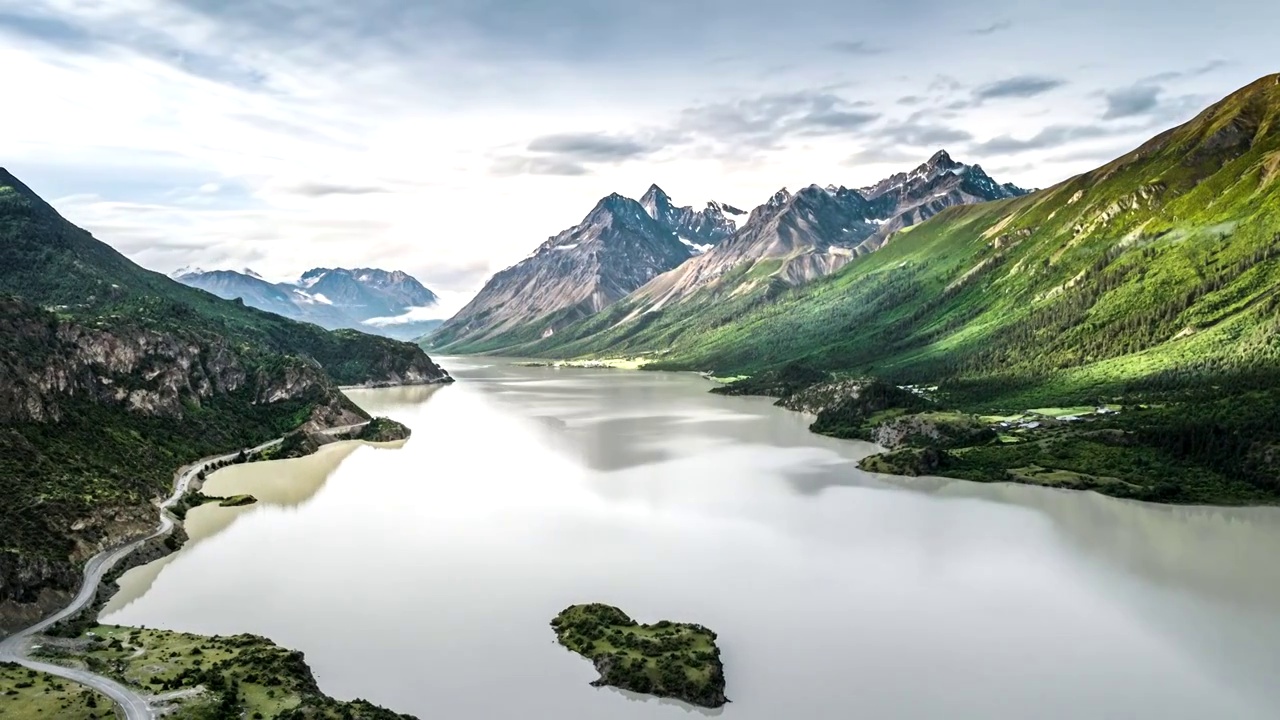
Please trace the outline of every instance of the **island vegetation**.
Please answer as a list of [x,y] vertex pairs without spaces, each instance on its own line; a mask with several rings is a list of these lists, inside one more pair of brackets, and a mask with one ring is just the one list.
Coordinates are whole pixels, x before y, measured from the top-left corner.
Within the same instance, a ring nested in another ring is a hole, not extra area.
[[561,644],[593,662],[601,677],[592,684],[682,700],[694,705],[712,708],[721,707],[728,701],[724,693],[725,680],[715,633],[701,625],[663,621],[650,625],[639,624],[616,607],[598,603],[572,606],[560,612],[551,623]]

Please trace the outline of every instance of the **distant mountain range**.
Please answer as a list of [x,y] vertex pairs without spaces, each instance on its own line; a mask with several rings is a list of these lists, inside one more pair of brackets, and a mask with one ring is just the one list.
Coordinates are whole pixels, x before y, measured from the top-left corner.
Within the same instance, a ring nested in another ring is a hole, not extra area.
[[186,285],[204,290],[226,299],[242,299],[246,305],[297,320],[311,322],[329,329],[349,328],[403,340],[414,340],[442,324],[440,319],[418,320],[422,312],[438,305],[439,297],[405,272],[366,268],[317,268],[307,271],[297,281],[272,283],[250,269],[209,271],[188,266],[175,272],[170,276]]
[[583,222],[549,240],[523,261],[495,275],[474,300],[430,337],[431,347],[470,352],[497,350],[544,338],[627,297],[637,313],[667,305],[711,284],[732,288],[763,283],[797,286],[837,270],[856,256],[879,249],[893,233],[926,220],[947,207],[1023,196],[1028,191],[992,180],[979,166],[962,164],[942,150],[920,166],[860,190],[812,185],[793,194],[784,188],[749,214],[729,205],[709,201],[703,210],[677,206],[660,187],[652,184],[638,202],[616,194],[602,200]]

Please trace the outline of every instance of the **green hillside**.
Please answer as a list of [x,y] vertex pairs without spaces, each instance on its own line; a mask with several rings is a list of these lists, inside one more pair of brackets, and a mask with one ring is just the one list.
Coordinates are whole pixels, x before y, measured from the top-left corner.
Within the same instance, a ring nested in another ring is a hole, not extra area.
[[332,332],[262,312],[190,288],[138,266],[68,221],[13,177],[0,170],[0,528],[0,630],[8,623],[6,600],[29,605],[47,590],[69,591],[79,580],[78,564],[94,552],[156,523],[151,500],[167,492],[177,466],[204,456],[256,445],[309,422],[318,425],[344,425],[368,417],[338,390],[338,384],[444,381],[448,377],[416,346],[350,331]]
[[407,369],[433,367],[421,350],[411,344],[349,330],[327,331],[315,325],[293,321],[194,289],[138,266],[106,244],[62,218],[56,211],[5,170],[0,169],[0,291],[54,310],[66,317],[106,324],[118,317],[152,329],[176,329],[209,337],[225,337],[260,350],[310,357],[320,363],[331,377],[340,384],[356,384],[382,379],[392,372],[403,374]]
[[720,296],[713,287],[684,303],[623,323],[630,310],[625,302],[537,344],[519,348],[520,355],[648,355],[658,361],[648,367],[705,370],[720,375],[757,372],[799,360],[845,375],[874,375],[900,383],[938,385],[945,404],[998,415],[1030,408],[1121,400],[1163,406],[1145,418],[1147,444],[1160,444],[1165,459],[1190,460],[1239,486],[1226,495],[1212,488],[1181,499],[1255,501],[1278,496],[1275,461],[1280,452],[1276,389],[1280,383],[1280,76],[1269,76],[1249,85],[1196,117],[1104,167],[1023,198],[950,209],[829,277],[799,289],[763,288],[748,296]]

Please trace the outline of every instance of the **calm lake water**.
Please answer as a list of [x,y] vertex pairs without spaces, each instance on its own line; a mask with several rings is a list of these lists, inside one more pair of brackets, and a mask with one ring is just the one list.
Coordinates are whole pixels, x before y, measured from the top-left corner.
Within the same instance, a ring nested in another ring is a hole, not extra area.
[[[199,508],[188,516],[193,541],[177,555],[129,573],[103,621],[210,634],[257,633],[305,653],[325,692],[341,699],[360,697],[425,719],[685,718],[701,713],[733,718],[1170,719],[1280,718],[1280,510],[1172,508],[1036,488],[868,475],[855,467],[872,446],[812,436],[805,417],[772,407],[769,400],[710,396],[710,383],[694,375],[519,367],[505,361],[469,358],[443,361],[459,381],[452,386],[352,392],[357,404],[410,425],[414,437],[397,449],[345,443],[300,460],[232,467],[210,477],[207,493],[254,492],[262,502],[240,509]],[[719,633],[732,703],[716,713],[587,685],[596,675],[590,663],[556,646],[548,621],[566,605],[595,601],[615,604],[642,622],[662,619],[701,622]]]

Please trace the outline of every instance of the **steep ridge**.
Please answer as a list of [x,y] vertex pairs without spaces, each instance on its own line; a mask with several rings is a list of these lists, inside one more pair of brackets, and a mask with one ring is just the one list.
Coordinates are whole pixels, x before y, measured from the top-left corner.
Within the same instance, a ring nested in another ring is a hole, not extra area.
[[872,207],[871,213],[879,226],[876,232],[860,246],[860,250],[875,250],[882,246],[897,231],[923,222],[948,207],[986,202],[1026,195],[1028,191],[1009,183],[999,184],[988,176],[979,165],[967,165],[954,160],[946,150],[941,150],[910,173],[898,173],[873,186],[863,188],[859,191]]
[[702,211],[694,210],[691,206],[675,207],[671,199],[661,188],[654,183],[638,201],[653,219],[670,230],[695,254],[700,254],[731,235],[738,229],[738,218],[745,220],[745,212],[730,205],[710,201]]
[[[707,292],[623,324],[627,302],[560,334],[560,344],[542,352],[567,355],[648,355],[658,367],[705,370],[723,374],[754,373],[799,361],[846,376],[874,375],[904,385],[937,386],[937,396],[954,406],[1001,416],[1031,408],[1110,404],[1148,410],[1122,415],[1096,438],[1066,437],[1055,457],[1041,444],[1017,444],[963,455],[967,476],[1002,478],[965,465],[987,456],[994,467],[1027,467],[1066,462],[1074,472],[1128,479],[1106,491],[1159,500],[1252,502],[1280,496],[1280,179],[1280,74],[1253,83],[1110,164],[1022,198],[950,208],[820,281],[779,293],[714,298]],[[1179,480],[1171,486],[1154,481],[1159,474]],[[1001,466],[1006,457],[1017,457],[1018,466]]]
[[654,220],[638,202],[615,193],[601,200],[581,223],[547,240],[526,259],[496,274],[473,300],[429,338],[431,348],[479,351],[553,335],[558,328],[593,314],[617,301],[661,273],[678,265],[690,257],[690,248],[680,241],[672,230]]
[[730,293],[777,281],[786,284],[801,284],[837,269],[851,258],[856,246],[876,232],[877,226],[869,220],[870,206],[860,194],[844,188],[829,190],[814,185],[803,189],[793,195],[784,188],[763,205],[755,209],[741,229],[728,240],[675,269],[656,278],[626,300],[633,310],[632,316],[678,301],[704,287],[719,283]]
[[702,288],[718,286],[718,294],[739,294],[772,284],[777,287],[801,285],[837,270],[859,254],[879,249],[894,232],[924,221],[947,207],[1005,199],[1027,194],[1017,186],[997,184],[978,167],[955,162],[946,151],[941,151],[909,173],[900,173],[864,190],[812,185],[792,195],[784,188],[755,210],[733,238],[654,281],[627,300],[632,307],[631,317],[684,299]]
[[[748,215],[729,205],[711,202],[701,211],[676,206],[660,187],[651,185],[639,202],[645,213],[687,246],[692,259],[669,266],[627,297],[620,307],[611,307],[620,296],[554,316],[553,322],[544,322],[545,307],[523,307],[519,289],[533,285],[510,286],[510,276],[528,277],[528,269],[517,266],[497,275],[482,292],[483,302],[460,314],[428,341],[429,347],[447,348],[452,352],[541,352],[567,341],[557,334],[570,327],[568,342],[582,337],[583,330],[572,325],[609,307],[612,322],[637,320],[644,313],[679,302],[706,288],[717,296],[731,297],[801,285],[835,271],[859,254],[878,250],[894,232],[925,220],[948,206],[1010,198],[1027,192],[1010,184],[998,185],[977,166],[956,162],[943,150],[909,173],[900,173],[860,192],[844,187],[811,185],[793,194],[784,188]],[[487,321],[477,318],[500,302],[503,330],[491,334]],[[577,269],[574,265],[542,272],[541,283]],[[533,323],[540,332],[514,332],[510,329]],[[507,283],[508,294],[493,293],[497,282]],[[593,331],[600,329],[595,320],[586,320]],[[524,263],[534,264],[537,253]]]
[[173,470],[189,459],[254,445],[302,425],[311,429],[348,424],[368,417],[339,391],[338,384],[436,383],[451,379],[416,346],[348,331],[329,332],[218,298],[143,269],[67,221],[8,173],[0,170],[0,528],[0,627],[58,606],[78,578],[77,562],[149,526],[150,500],[168,487]]

